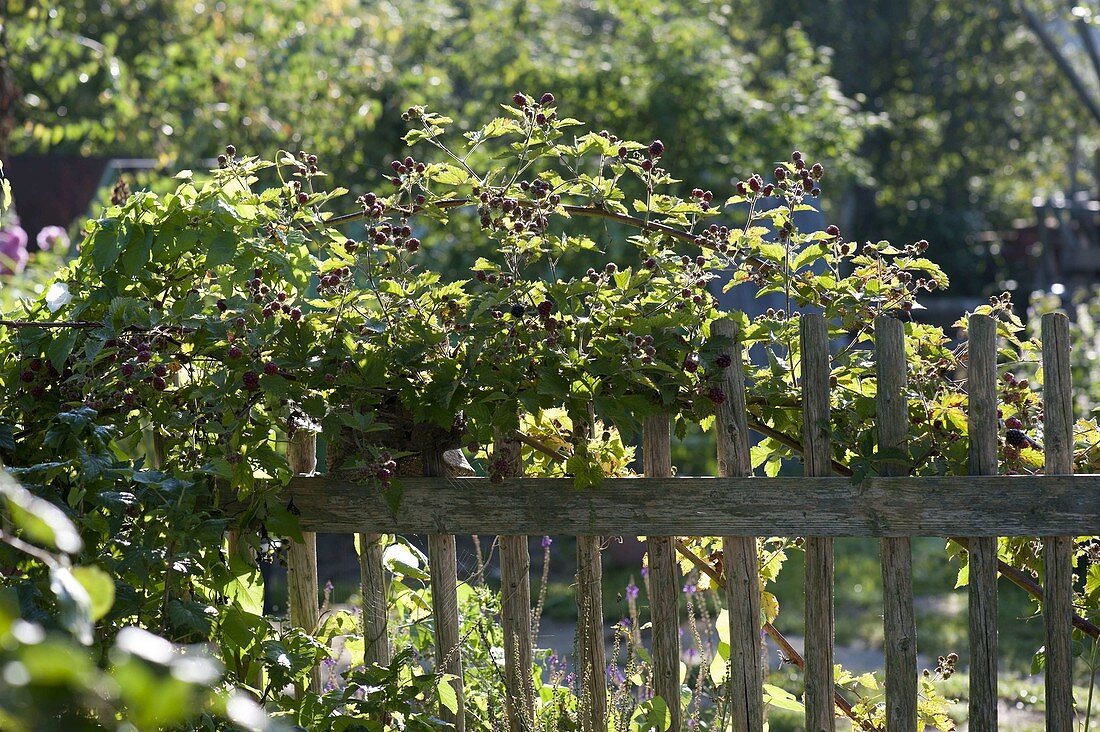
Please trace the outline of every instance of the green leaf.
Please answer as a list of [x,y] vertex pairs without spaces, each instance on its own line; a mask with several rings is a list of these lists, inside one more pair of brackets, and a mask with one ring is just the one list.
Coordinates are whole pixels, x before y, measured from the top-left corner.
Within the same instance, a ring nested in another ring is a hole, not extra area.
[[58,601],[58,620],[73,636],[77,641],[85,645],[91,645],[93,638],[92,613],[92,601],[85,587],[76,579],[71,570],[65,567],[52,567],[50,571],[50,590]]
[[115,584],[110,574],[96,566],[79,566],[72,569],[72,574],[75,578],[86,590],[91,602],[91,621],[96,621],[105,616],[113,606],[115,594]]
[[4,498],[13,524],[22,534],[24,539],[40,544],[52,547],[67,553],[74,554],[82,549],[83,543],[75,526],[60,508],[44,500],[34,496],[17,484],[6,473],[0,472],[0,495]]
[[447,709],[453,714],[458,714],[458,701],[456,692],[450,681],[454,678],[452,675],[444,674],[439,679],[437,685],[437,689],[440,705]]

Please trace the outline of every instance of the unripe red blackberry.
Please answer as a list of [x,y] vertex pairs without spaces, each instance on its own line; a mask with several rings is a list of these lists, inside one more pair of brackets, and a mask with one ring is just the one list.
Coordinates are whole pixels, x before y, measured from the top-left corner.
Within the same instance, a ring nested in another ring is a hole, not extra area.
[[421,243],[419,239],[415,238],[409,238],[405,243],[405,249],[410,252],[416,252],[419,248]]
[[305,204],[309,201],[309,196],[304,192],[300,192],[297,196],[298,204]]
[[761,191],[762,195],[766,197],[770,197],[774,191],[774,185],[769,183],[769,184],[764,185]]
[[227,309],[227,302],[223,299],[217,299],[216,305],[219,311],[224,313]]
[[526,107],[527,103],[527,97],[522,93],[518,92],[513,95],[512,99],[516,106],[521,108]]
[[747,187],[744,181],[739,181],[735,187],[736,192],[740,195],[745,195],[747,192]]
[[406,156],[403,162],[404,166],[409,169],[413,168],[417,162],[410,156]]
[[374,235],[374,240],[376,244],[380,246],[384,245],[388,242],[389,238],[388,234],[382,231],[376,231]]
[[167,373],[167,367],[163,364],[158,364],[154,366],[153,371],[154,375],[158,377],[164,377]]
[[35,377],[35,373],[29,370],[24,370],[20,376],[21,380],[25,383],[30,383],[34,381]]
[[641,162],[641,167],[644,171],[649,172],[653,169],[653,164],[651,160],[647,159]]
[[259,375],[254,371],[247,371],[243,376],[242,381],[246,389],[251,390],[257,389],[259,387],[260,381]]
[[553,105],[555,102],[555,98],[553,94],[549,92],[545,92],[540,99],[540,104],[544,106]]
[[782,181],[786,179],[787,173],[787,168],[779,166],[774,169],[773,174],[777,181]]
[[267,362],[264,366],[263,370],[265,374],[270,376],[274,376],[279,374],[279,369],[278,365],[273,362]]
[[242,349],[237,346],[231,346],[228,350],[227,354],[230,359],[240,359],[243,355]]
[[703,196],[703,190],[699,188],[693,188],[691,192],[692,197],[700,200]]
[[644,264],[647,269],[656,269],[658,264],[657,259],[651,257],[646,260]]
[[803,155],[800,151],[796,150],[792,152],[791,159],[796,162],[803,160]]
[[540,302],[537,308],[540,315],[544,317],[549,316],[553,312],[554,306],[553,302],[549,300],[545,300]]
[[617,151],[618,158],[624,158],[627,156],[628,152],[627,148],[624,146],[620,146]]
[[417,194],[414,199],[415,205],[420,206],[424,205],[426,201],[426,197],[422,194]]
[[540,125],[545,125],[547,121],[547,118],[545,114],[540,112],[540,113],[536,114],[535,118],[536,124]]
[[234,145],[228,144],[225,149],[226,154],[231,157],[236,155],[236,149]]
[[1019,418],[1015,417],[1011,417],[1006,420],[1006,426],[1011,429],[1020,430],[1024,429],[1024,424]]
[[165,391],[167,387],[167,383],[164,377],[159,376],[155,376],[152,382],[153,388],[158,391]]
[[683,360],[683,368],[685,372],[694,373],[698,371],[699,366],[698,362],[694,357],[689,355]]
[[665,151],[664,143],[658,139],[653,141],[652,141],[648,149],[649,154],[653,157],[659,157],[663,155]]
[[820,180],[823,176],[825,172],[823,166],[819,163],[814,163],[810,170],[811,175],[814,180]]
[[617,265],[612,262],[605,265],[605,271],[609,274],[613,274],[617,272]]

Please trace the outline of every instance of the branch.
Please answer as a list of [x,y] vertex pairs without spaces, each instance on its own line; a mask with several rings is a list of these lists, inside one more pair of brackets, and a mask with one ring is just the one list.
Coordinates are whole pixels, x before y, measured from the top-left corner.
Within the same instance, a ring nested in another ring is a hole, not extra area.
[[[1084,17],[1078,17],[1075,23],[1078,33],[1081,37],[1089,56],[1095,74],[1098,80],[1100,80],[1100,49],[1097,44],[1090,24],[1086,21]],[[1073,2],[1070,5],[1072,10]]]
[[1049,34],[1042,22],[1026,4],[1025,0],[1017,4],[1028,26],[1036,35],[1047,52],[1067,79],[1096,122],[1100,124],[1100,105],[1085,85],[1083,81],[1061,51],[1053,37]]

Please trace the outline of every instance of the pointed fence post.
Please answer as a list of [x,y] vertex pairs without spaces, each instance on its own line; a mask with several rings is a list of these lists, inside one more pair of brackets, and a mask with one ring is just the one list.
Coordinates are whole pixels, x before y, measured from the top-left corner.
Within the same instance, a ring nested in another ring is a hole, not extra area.
[[[810,732],[831,732],[835,730],[834,671],[833,539],[821,537],[807,537],[805,541],[806,571],[806,636],[805,645],[806,729]],[[803,453],[804,475],[814,477],[826,477],[832,474],[829,432],[830,404],[830,359],[827,324],[823,316],[816,314],[803,314],[800,323],[800,342],[803,406]]]
[[[916,636],[913,607],[911,542],[908,537],[883,538],[880,543],[884,599],[884,636],[886,671],[885,685],[887,714],[886,724],[889,730],[913,730],[917,728],[917,689]],[[875,344],[877,383],[877,411],[879,452],[898,452],[906,450],[909,429],[904,324],[895,318],[881,316],[875,319]],[[898,455],[881,459],[880,470],[884,476],[900,476],[907,474],[906,461]]]
[[[969,729],[975,732],[996,732],[998,725],[997,657],[998,649],[997,614],[997,537],[970,537],[968,541],[969,571]],[[967,375],[969,451],[969,471],[971,475],[994,475],[997,471],[998,426],[996,381],[997,375],[996,322],[987,315],[971,315],[968,324],[968,352]]]
[[[1045,652],[1046,729],[1050,732],[1073,732],[1074,716],[1071,636],[1072,632],[1073,555],[1074,538],[1070,536],[1043,537],[1045,577],[1043,612],[1047,638]],[[1073,473],[1073,445],[1072,384],[1070,362],[1069,321],[1065,313],[1050,313],[1042,316],[1041,331],[1042,341],[1045,469],[1046,475],[1067,475]]]
[[[729,674],[729,693],[733,729],[757,732],[763,729],[761,606],[757,541],[755,537],[727,537],[722,538],[730,637]],[[752,475],[749,438],[747,422],[743,350],[734,324],[728,320],[719,320],[711,327],[714,335],[731,340],[728,352],[731,363],[722,374],[721,387],[726,397],[725,401],[717,405],[715,425],[719,477],[747,477]]]
[[[290,541],[287,559],[290,623],[312,634],[316,631],[320,616],[316,539],[315,532],[302,532],[303,542]],[[291,472],[297,475],[310,475],[316,471],[316,433],[299,429],[289,436],[287,457]],[[314,668],[311,673],[309,689],[317,694],[321,690],[320,669]]]

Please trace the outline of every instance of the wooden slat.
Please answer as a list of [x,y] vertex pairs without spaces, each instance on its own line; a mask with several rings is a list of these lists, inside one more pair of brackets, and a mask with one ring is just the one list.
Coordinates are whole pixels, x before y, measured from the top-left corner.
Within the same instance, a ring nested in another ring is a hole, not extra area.
[[[287,577],[289,597],[289,612],[291,624],[310,633],[315,632],[319,621],[319,590],[316,543],[316,532],[302,531],[303,542],[290,541],[287,559]],[[289,436],[287,456],[290,469],[295,475],[310,475],[316,471],[316,433],[302,430]],[[314,668],[311,675],[310,690],[316,693],[320,692],[320,669]]]
[[602,732],[607,729],[607,712],[608,700],[602,594],[602,563],[601,540],[599,536],[583,535],[577,537],[576,599],[578,610],[576,638],[578,673],[583,685],[580,701],[580,720],[582,732]]
[[[754,536],[723,536],[723,562],[727,576],[726,591],[729,621],[730,653],[729,689],[730,713],[734,729],[756,732],[763,729],[762,668],[760,623],[761,613],[757,544]],[[729,352],[731,364],[722,376],[721,387],[726,395],[726,401],[717,406],[715,425],[719,474],[724,477],[744,477],[752,474],[745,403],[744,356],[733,323],[724,320],[716,322],[713,333],[717,336],[729,338],[732,342]]]
[[[805,541],[806,569],[805,595],[806,599],[806,669],[805,676],[806,698],[806,729],[812,732],[831,732],[835,731],[834,671],[833,539],[824,537],[807,537]],[[827,322],[819,314],[803,314],[800,325],[801,367],[802,371],[804,470],[806,476],[818,477],[831,475],[831,448],[829,435],[830,399],[830,364]]]
[[[908,537],[886,538],[881,541],[881,563],[883,580],[886,717],[887,728],[891,730],[917,730],[917,688],[916,639],[913,606],[911,545]],[[909,423],[905,391],[907,383],[904,326],[897,319],[881,316],[875,319],[875,340],[877,391],[877,425],[880,451],[905,449]],[[905,475],[905,466],[894,460],[884,460],[879,467],[884,475]]]
[[[655,693],[667,703],[670,717],[670,730],[681,730],[679,614],[679,585],[673,537],[667,536],[647,536],[647,548],[649,564],[649,595],[653,642],[652,663]],[[646,417],[643,427],[643,460],[645,476],[655,478],[666,478],[672,475],[670,435],[670,422],[667,415]]]
[[383,554],[383,535],[378,533],[358,533],[362,599],[362,606],[364,641],[364,664],[370,666],[375,664],[388,665],[391,659],[391,651],[388,630],[387,582],[382,562]]
[[283,497],[301,510],[300,525],[307,531],[405,533],[619,535],[784,536],[876,537],[897,536],[1028,536],[1100,533],[1100,475],[1056,476],[1015,476],[871,477],[859,483],[843,477],[608,479],[601,486],[575,491],[572,479],[527,478],[494,483],[485,478],[401,478],[402,500],[394,514],[375,484],[340,475],[292,479]]
[[[455,730],[461,732],[465,729],[464,708],[464,686],[457,598],[457,559],[454,533],[431,533],[429,537],[429,565],[437,668],[454,677],[450,682],[457,698],[458,713],[454,714],[440,704],[439,713],[440,718],[453,725]],[[422,456],[425,476],[437,477],[445,475],[447,469],[441,452],[424,450]]]
[[[511,732],[521,732],[532,728],[534,717],[533,655],[532,651],[530,591],[530,557],[526,535],[504,535],[499,537],[501,578],[501,620],[504,634],[506,705],[508,728]],[[503,474],[510,477],[523,475],[522,452],[518,441],[505,439],[497,432],[494,443],[494,458],[501,461]]]
[[[997,657],[998,651],[997,607],[997,537],[973,537],[968,540],[969,562],[969,729],[975,732],[996,732],[998,725]],[[997,377],[996,322],[987,315],[971,315],[968,325],[968,358],[967,375],[969,451],[969,472],[973,475],[994,475],[997,471],[998,426],[996,381]]]
[[[1074,726],[1071,641],[1072,625],[1073,536],[1044,536],[1044,562],[1046,575],[1044,589],[1044,617],[1047,638],[1045,651],[1046,729],[1051,732],[1071,732]],[[1073,473],[1073,422],[1068,318],[1063,313],[1050,313],[1042,317],[1042,339],[1045,469],[1047,476]]]

